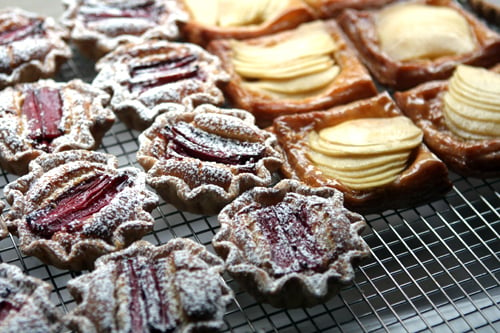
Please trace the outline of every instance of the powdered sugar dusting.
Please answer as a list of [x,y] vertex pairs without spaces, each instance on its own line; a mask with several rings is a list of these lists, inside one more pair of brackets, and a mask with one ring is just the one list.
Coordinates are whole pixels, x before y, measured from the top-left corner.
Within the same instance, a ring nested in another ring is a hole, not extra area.
[[81,300],[78,305],[67,317],[71,327],[78,330],[90,329],[101,331],[144,331],[147,327],[162,331],[177,331],[188,332],[221,328],[225,308],[232,298],[232,293],[220,276],[223,267],[220,259],[209,253],[200,245],[186,239],[174,239],[162,246],[156,247],[144,241],[137,242],[127,249],[99,259],[93,272],[70,281],[67,286],[75,298]]

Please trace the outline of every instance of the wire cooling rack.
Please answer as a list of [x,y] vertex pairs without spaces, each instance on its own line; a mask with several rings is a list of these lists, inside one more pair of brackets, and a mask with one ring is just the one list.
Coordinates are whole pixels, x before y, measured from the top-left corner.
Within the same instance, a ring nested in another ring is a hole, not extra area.
[[[362,235],[371,248],[372,257],[357,269],[353,286],[344,288],[339,295],[321,305],[305,309],[278,309],[256,301],[227,276],[226,280],[235,292],[235,300],[228,308],[224,318],[225,323],[224,332],[422,332],[426,331],[449,332],[500,332],[500,260],[500,179],[481,180],[449,174],[455,186],[444,198],[419,207],[365,216],[369,225]],[[186,237],[205,245],[212,252],[211,240],[219,227],[215,216],[206,217],[179,211],[169,204],[163,202],[153,212],[156,220],[154,231],[143,238],[155,244],[162,244],[175,237]],[[0,242],[0,260],[21,267],[25,273],[43,279],[53,285],[52,300],[65,313],[77,306],[66,287],[68,281],[82,273],[62,270],[43,264],[36,258],[22,255],[18,247],[18,238],[10,236]],[[105,136],[99,150],[117,156],[120,166],[139,166],[135,158],[139,132],[131,130],[118,121]],[[75,58],[64,65],[56,79],[63,82],[78,77],[90,83],[95,74],[92,63],[75,52]],[[18,177],[3,171],[0,178],[1,196],[3,201],[3,187]]]

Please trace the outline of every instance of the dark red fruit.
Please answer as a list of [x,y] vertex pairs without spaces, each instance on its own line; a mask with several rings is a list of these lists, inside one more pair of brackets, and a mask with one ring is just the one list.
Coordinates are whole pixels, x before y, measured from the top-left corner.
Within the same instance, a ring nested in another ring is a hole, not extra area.
[[162,10],[162,6],[155,6],[155,2],[152,0],[136,5],[128,5],[126,2],[118,3],[114,6],[110,4],[102,5],[96,5],[88,4],[82,7],[81,12],[84,17],[84,22],[91,22],[113,18],[144,18],[152,21],[156,21]]
[[19,312],[17,311],[21,310],[9,301],[7,300],[4,300],[0,301],[0,322],[1,322],[12,312]]
[[30,132],[29,136],[31,139],[36,141],[40,149],[47,150],[52,140],[62,135],[63,131],[59,127],[62,116],[62,101],[58,90],[47,87],[42,87],[42,88],[31,90],[26,90],[24,102],[22,106],[22,113],[28,118]]
[[130,332],[174,332],[177,326],[177,323],[170,310],[170,304],[161,289],[160,282],[166,273],[162,268],[148,262],[146,258],[142,257],[135,257],[119,262],[118,274],[127,278],[130,295],[129,313],[131,322],[131,328]]
[[172,126],[165,128],[165,135],[170,141],[168,146],[171,150],[180,155],[194,157],[205,161],[209,161],[233,165],[245,165],[254,163],[263,156],[265,148],[261,143],[241,141],[222,137],[217,135],[203,131],[185,122],[180,122]]
[[34,19],[30,21],[30,23],[25,25],[19,26],[15,26],[11,29],[4,31],[0,32],[0,45],[4,45],[9,44],[16,41],[21,40],[29,36],[34,36],[43,34],[43,21],[39,19]]
[[293,272],[299,272],[304,270],[321,271],[325,269],[323,262],[325,257],[325,250],[318,247],[310,225],[312,218],[306,207],[306,203],[297,203],[293,205],[286,202],[280,202],[274,205],[258,208],[249,206],[243,214],[254,211],[252,215],[255,219],[264,236],[269,242],[271,249],[271,258],[275,264],[288,273]]
[[81,230],[84,221],[99,211],[109,203],[123,188],[129,184],[129,177],[125,175],[111,176],[103,174],[98,174],[68,190],[52,202],[48,206],[30,213],[26,218],[28,226],[33,233],[45,238],[50,238],[55,233],[60,231],[73,232]]
[[142,92],[151,88],[186,79],[195,77],[198,73],[199,66],[192,64],[197,60],[197,56],[193,55],[186,55],[188,56],[174,58],[156,62],[131,66],[130,72],[131,80],[129,89],[134,92],[137,91]]

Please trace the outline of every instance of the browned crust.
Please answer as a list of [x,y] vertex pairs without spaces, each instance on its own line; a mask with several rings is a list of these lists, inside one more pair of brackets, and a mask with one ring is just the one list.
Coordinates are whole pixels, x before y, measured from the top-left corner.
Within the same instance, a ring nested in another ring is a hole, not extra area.
[[287,164],[283,171],[286,176],[292,178],[297,178],[311,186],[327,186],[336,188],[344,193],[346,207],[361,213],[367,213],[380,212],[386,209],[394,209],[412,206],[439,198],[451,188],[451,184],[448,178],[448,170],[445,164],[431,153],[427,147],[423,144],[416,148],[407,167],[394,182],[378,188],[367,190],[354,190],[347,187],[336,180],[323,175],[306,156],[308,133],[313,130],[319,130],[348,120],[367,117],[391,117],[400,116],[401,112],[387,93],[382,93],[375,97],[363,100],[321,112],[316,112],[280,117],[275,120],[273,128],[284,151],[287,158]]
[[416,3],[423,3],[434,6],[447,6],[459,12],[468,22],[478,44],[477,48],[472,52],[460,55],[443,57],[430,61],[415,60],[409,61],[394,61],[380,49],[374,23],[374,16],[378,11],[362,11],[346,10],[339,18],[339,23],[356,47],[362,60],[378,81],[399,90],[411,88],[426,81],[446,79],[450,76],[457,65],[462,63],[477,66],[488,67],[500,62],[500,35],[490,29],[471,14],[467,12],[458,4],[450,0],[417,0]]
[[[207,26],[203,25],[191,18],[185,23],[181,29],[185,39],[190,42],[204,46],[208,45],[210,41],[218,39],[228,39],[226,38],[241,39],[255,38],[257,37],[267,35],[294,28],[303,23],[314,19],[314,13],[303,1],[297,0],[292,0],[288,7],[279,15],[277,15],[274,19],[255,26],[247,26],[226,28],[214,26]],[[183,1],[179,1],[181,5],[187,13],[190,13]]]
[[[433,152],[447,164],[450,169],[464,176],[471,176],[484,178],[500,176],[500,138],[487,140],[464,140],[453,133],[447,128],[442,111],[443,107],[442,95],[448,90],[448,81],[437,81],[423,84],[409,91],[395,93],[395,100],[403,112],[418,126],[423,130],[425,142]],[[493,69],[500,74],[500,64]]]
[[[348,103],[360,99],[370,97],[376,94],[377,90],[368,72],[358,59],[348,43],[346,38],[335,21],[330,20],[325,22],[326,27],[338,46],[334,56],[341,69],[340,73],[328,87],[319,95],[299,100],[277,100],[261,93],[244,88],[242,82],[242,78],[236,73],[231,61],[233,54],[229,40],[214,41],[208,46],[208,50],[220,57],[226,70],[231,76],[231,80],[225,87],[225,93],[236,107],[250,111],[254,114],[260,127],[271,124],[272,120],[277,116],[325,109],[333,106]],[[248,40],[252,44],[264,44],[283,39],[292,32],[283,32],[275,35]]]
[[336,17],[341,14],[343,10],[348,9],[354,9],[361,10],[365,9],[378,8],[397,0],[306,0],[309,6],[311,6],[315,12],[317,17],[324,19],[332,18]]

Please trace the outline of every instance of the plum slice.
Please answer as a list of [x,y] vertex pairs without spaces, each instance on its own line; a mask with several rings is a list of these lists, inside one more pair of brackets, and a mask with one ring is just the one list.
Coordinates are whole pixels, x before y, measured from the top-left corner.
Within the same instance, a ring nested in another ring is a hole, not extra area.
[[38,148],[43,150],[47,150],[52,140],[62,135],[63,133],[59,126],[62,116],[62,102],[59,90],[48,87],[42,87],[42,88],[25,91],[25,98],[22,107],[22,112],[27,118],[29,122],[29,129],[30,131],[29,138],[37,142]]
[[195,55],[187,55],[145,64],[131,65],[130,72],[131,79],[129,89],[133,92],[142,92],[149,89],[166,84],[197,76],[199,69],[199,67],[193,63],[199,58]]
[[128,284],[127,288],[130,294],[129,312],[131,325],[130,332],[142,332],[146,331],[155,332],[174,332],[178,324],[170,309],[170,305],[167,298],[162,292],[160,282],[166,272],[161,266],[162,259],[155,263],[150,263],[145,257],[138,256],[118,262],[118,276],[122,276],[126,277]]
[[12,29],[0,32],[0,45],[4,45],[9,44],[16,41],[21,40],[29,36],[35,36],[42,35],[44,31],[43,26],[43,21],[39,19],[33,19],[27,24],[18,26],[14,25]]
[[26,218],[28,226],[33,233],[45,238],[50,238],[55,233],[60,231],[71,232],[76,232],[82,229],[85,221],[94,214],[98,212],[104,207],[126,186],[130,184],[129,177],[125,175],[112,176],[104,174],[97,174],[69,189],[45,207],[30,213]]
[[277,273],[276,276],[280,276],[285,273],[298,272],[309,270],[317,272],[322,272],[329,268],[325,265],[326,255],[326,250],[316,242],[312,227],[313,219],[311,215],[310,208],[305,201],[300,202],[280,202],[274,205],[262,207],[258,207],[250,205],[238,214],[246,215],[250,213],[270,245],[271,259],[280,269],[284,273]]
[[242,141],[222,137],[199,129],[185,122],[179,122],[172,126],[168,126],[164,131],[165,136],[170,140],[169,144],[169,148],[180,155],[194,157],[205,161],[209,161],[233,165],[245,165],[254,163],[264,155],[265,147],[261,143]]
[[1,322],[12,312],[17,312],[21,309],[20,308],[16,306],[11,302],[7,300],[3,300],[1,301],[0,302],[0,322]]
[[85,22],[91,22],[108,19],[117,18],[142,18],[157,22],[157,18],[160,14],[162,9],[161,6],[156,6],[155,1],[151,0],[142,3],[129,5],[125,2],[121,3],[101,5],[95,6],[87,3],[83,8],[82,12]]

